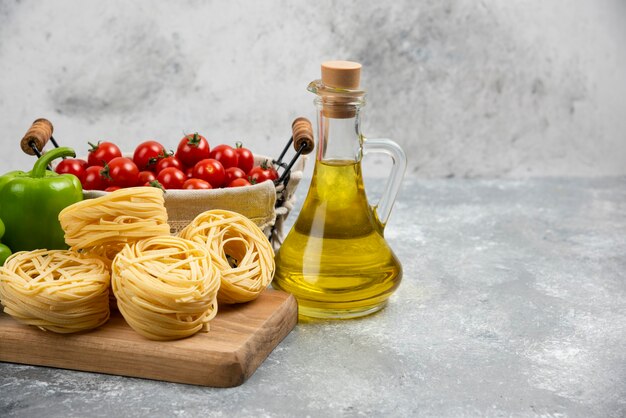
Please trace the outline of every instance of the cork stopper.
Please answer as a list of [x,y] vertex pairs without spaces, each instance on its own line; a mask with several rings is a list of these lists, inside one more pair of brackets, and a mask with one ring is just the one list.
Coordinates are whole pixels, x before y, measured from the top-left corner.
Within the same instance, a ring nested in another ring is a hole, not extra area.
[[364,94],[359,90],[360,80],[361,64],[355,62],[345,61],[328,61],[321,64],[321,70],[322,75],[321,82],[324,87],[329,89],[321,92],[323,109],[324,116],[332,118],[353,118],[356,114],[355,98]]
[[321,64],[322,81],[326,86],[341,89],[355,90],[359,88],[360,78],[361,64],[355,62],[345,61],[328,61]]

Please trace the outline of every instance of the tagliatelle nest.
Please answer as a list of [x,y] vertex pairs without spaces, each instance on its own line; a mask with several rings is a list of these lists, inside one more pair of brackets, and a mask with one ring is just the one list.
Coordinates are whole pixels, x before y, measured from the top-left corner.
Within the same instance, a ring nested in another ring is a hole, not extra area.
[[116,191],[95,199],[89,199],[73,204],[60,212],[59,219],[61,226],[65,233],[65,241],[72,249],[88,250],[92,248],[99,248],[98,255],[108,255],[107,246],[119,250],[126,244],[154,236],[169,235],[170,227],[167,223],[168,217],[164,204],[163,191],[153,187],[136,187]]
[[268,239],[258,227],[246,217],[234,212],[223,210],[210,210],[199,215],[186,227],[178,234],[183,238],[188,239],[203,245],[208,249],[213,260],[221,274],[221,284],[217,301],[225,303],[237,303],[250,301],[256,298],[269,284],[272,280],[275,268],[274,259],[274,252]]
[[105,323],[109,317],[109,293],[110,275],[105,263],[101,260],[71,251],[59,250],[36,250],[29,252],[19,252],[12,255],[0,269],[0,300],[4,306],[4,311],[20,322],[58,333],[71,333],[95,328]]
[[177,237],[152,237],[126,246],[116,256],[112,264],[112,288],[117,300],[117,306],[128,324],[137,332],[147,338],[155,340],[170,340],[188,337],[202,330],[208,330],[208,323],[217,313],[217,293],[220,283],[220,275],[206,248],[194,242]]

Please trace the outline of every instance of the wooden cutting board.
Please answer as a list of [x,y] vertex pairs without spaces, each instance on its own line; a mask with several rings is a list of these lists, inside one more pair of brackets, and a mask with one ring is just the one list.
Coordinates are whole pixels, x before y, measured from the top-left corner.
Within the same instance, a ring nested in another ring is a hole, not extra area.
[[250,376],[277,345],[294,327],[297,322],[297,303],[293,296],[284,292],[268,289],[256,300],[245,304],[220,306],[219,314],[210,322],[210,331],[181,340],[165,342],[151,341],[139,335],[128,326],[119,312],[112,313],[111,319],[103,326],[95,330],[78,334],[62,335],[46,332],[31,326],[22,325],[4,313],[0,314],[0,361],[104,373],[215,387],[230,387],[240,385]]

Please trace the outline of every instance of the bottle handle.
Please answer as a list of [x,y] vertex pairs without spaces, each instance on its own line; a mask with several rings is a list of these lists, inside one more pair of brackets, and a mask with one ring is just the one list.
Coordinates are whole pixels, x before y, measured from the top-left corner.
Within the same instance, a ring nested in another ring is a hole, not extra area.
[[363,145],[364,155],[372,153],[386,154],[391,157],[393,164],[384,191],[377,204],[372,207],[383,229],[387,222],[402,182],[406,169],[407,162],[406,155],[400,146],[392,140],[383,138],[371,139],[364,138]]

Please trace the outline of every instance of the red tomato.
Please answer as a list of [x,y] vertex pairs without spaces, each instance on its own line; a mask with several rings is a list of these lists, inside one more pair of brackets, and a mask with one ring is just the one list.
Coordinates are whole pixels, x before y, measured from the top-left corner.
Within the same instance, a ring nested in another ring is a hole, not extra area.
[[241,141],[236,143],[235,151],[238,157],[238,161],[237,166],[241,169],[247,174],[253,168],[254,164],[254,157],[252,153],[249,149],[243,147]]
[[208,157],[218,161],[222,164],[224,168],[237,167],[238,162],[238,158],[237,154],[233,148],[227,145],[222,144],[213,148],[210,153]]
[[110,142],[102,142],[100,141],[96,144],[88,143],[92,148],[88,150],[88,159],[87,161],[89,166],[103,166],[110,161],[115,158],[122,156],[121,150],[114,144]]
[[252,168],[248,174],[251,182],[256,184],[268,180],[275,180],[279,178],[278,173],[268,160],[265,160],[260,166],[256,166]]
[[121,188],[116,186],[111,186],[109,187],[108,187],[103,191],[108,192],[112,192],[118,190],[122,189]]
[[194,167],[192,166],[190,167],[188,167],[184,170],[187,177],[188,178],[193,178],[193,173]]
[[150,181],[143,184],[144,187],[154,187],[164,190],[163,186],[156,180],[152,180],[154,181]]
[[105,167],[102,174],[109,180],[110,185],[119,187],[121,188],[132,187],[137,185],[139,177],[139,170],[133,161],[129,158],[122,157],[118,157],[111,160]]
[[[268,166],[269,174],[270,172],[270,180],[275,181],[273,180],[278,180],[279,178],[280,177],[278,172],[274,166],[270,163]],[[260,166],[263,167],[263,166],[264,165]]]
[[145,183],[148,183],[153,181],[156,180],[156,175],[151,171],[142,171],[139,173],[138,180],[138,185],[145,185]]
[[145,141],[136,148],[133,156],[133,160],[139,170],[144,171],[148,170],[151,171],[155,171],[158,160],[167,156],[167,153],[163,145],[156,141]]
[[88,190],[103,190],[108,186],[107,181],[101,174],[102,169],[103,171],[103,166],[91,166],[86,169],[84,179],[82,183],[83,189]]
[[164,169],[158,174],[157,179],[160,184],[166,189],[182,189],[186,178],[185,174],[180,170],[174,167],[169,167]]
[[246,173],[245,171],[238,167],[230,167],[225,170],[226,176],[226,184],[230,183],[234,180],[238,178],[241,178],[246,179]]
[[169,167],[173,167],[183,171],[183,166],[181,162],[179,161],[177,157],[173,156],[169,156],[164,158],[159,159],[159,160],[156,167],[156,172],[158,173],[164,169]]
[[214,159],[205,159],[198,162],[194,167],[193,177],[204,180],[210,183],[213,188],[222,187],[226,181],[226,174],[224,168],[220,162]]
[[61,174],[72,174],[79,178],[80,181],[83,182],[85,176],[85,172],[89,164],[84,160],[80,159],[68,158],[63,160],[57,165],[55,169],[56,173]]
[[235,179],[228,184],[228,187],[237,187],[250,186],[251,184],[249,181],[244,178],[238,178],[236,179]]
[[209,144],[205,137],[196,133],[192,135],[187,135],[180,141],[177,149],[176,156],[184,166],[192,167],[201,160],[209,158],[210,149]]
[[212,189],[212,188],[211,184],[204,180],[192,178],[186,180],[183,185],[183,189]]

